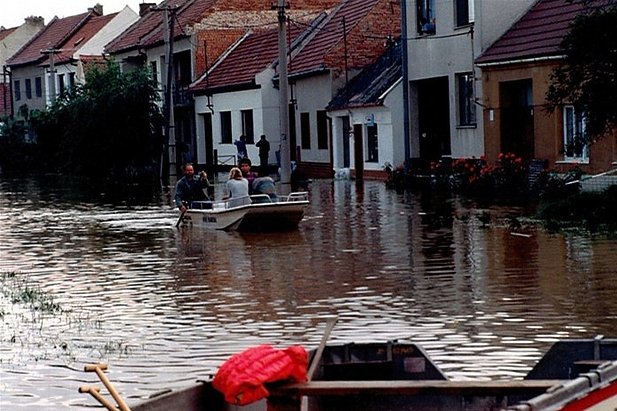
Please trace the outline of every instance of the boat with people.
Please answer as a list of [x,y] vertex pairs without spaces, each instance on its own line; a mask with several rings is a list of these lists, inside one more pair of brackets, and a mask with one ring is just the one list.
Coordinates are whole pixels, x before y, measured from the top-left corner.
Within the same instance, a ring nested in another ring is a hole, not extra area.
[[174,409],[186,411],[244,411],[355,410],[476,411],[501,410],[524,411],[549,410],[615,410],[617,401],[617,339],[608,339],[600,336],[593,339],[564,340],[556,342],[551,348],[522,380],[456,381],[448,379],[420,345],[410,342],[328,344],[320,350],[310,352],[310,357],[317,360],[314,376],[306,382],[280,382],[267,384],[268,397],[248,405],[234,405],[226,402],[223,394],[214,388],[212,380],[200,381],[186,389],[164,392],[131,407],[131,411],[158,411]]
[[303,218],[306,207],[310,204],[307,192],[293,192],[287,195],[254,194],[249,196],[233,197],[218,201],[193,201],[188,209],[180,216],[178,224],[208,229],[234,231],[283,231],[295,229]]

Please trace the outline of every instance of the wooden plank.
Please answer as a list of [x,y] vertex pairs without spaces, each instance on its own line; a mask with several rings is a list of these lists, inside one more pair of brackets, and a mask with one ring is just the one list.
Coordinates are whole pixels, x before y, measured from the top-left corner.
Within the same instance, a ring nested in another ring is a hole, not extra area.
[[285,396],[294,395],[317,396],[330,395],[334,396],[359,394],[398,395],[431,394],[454,395],[507,395],[533,393],[540,393],[555,385],[563,383],[563,380],[544,380],[490,381],[425,381],[401,380],[391,381],[381,380],[379,381],[316,381],[272,386],[268,387],[272,396]]

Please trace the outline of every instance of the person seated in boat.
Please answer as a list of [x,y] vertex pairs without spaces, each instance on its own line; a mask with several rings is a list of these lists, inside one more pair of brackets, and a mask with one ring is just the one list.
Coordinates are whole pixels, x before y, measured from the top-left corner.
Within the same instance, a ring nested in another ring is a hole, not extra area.
[[227,195],[223,199],[230,199],[230,206],[232,207],[244,204],[246,202],[250,202],[249,193],[249,184],[247,179],[243,177],[240,169],[234,166],[230,171],[228,180],[226,184]]
[[[265,194],[269,196],[272,201],[276,200],[277,196],[275,192],[275,182],[271,177],[267,176],[262,176],[255,178],[252,184],[252,195],[261,194]],[[257,202],[266,202],[269,201],[265,198],[256,198],[252,201]]]
[[201,171],[198,176],[194,174],[194,166],[190,163],[186,163],[183,168],[184,170],[184,175],[181,179],[177,181],[175,188],[175,204],[183,214],[193,201],[203,201],[208,199],[208,197],[204,190],[209,188],[210,184],[205,171]]
[[238,164],[244,178],[248,180],[249,186],[249,193],[252,194],[252,184],[254,180],[258,177],[256,172],[251,171],[252,162],[248,157],[240,160]]

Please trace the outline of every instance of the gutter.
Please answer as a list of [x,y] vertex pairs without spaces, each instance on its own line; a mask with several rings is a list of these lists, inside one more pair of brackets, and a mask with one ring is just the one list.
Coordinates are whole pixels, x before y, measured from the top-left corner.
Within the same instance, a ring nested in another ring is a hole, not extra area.
[[518,59],[501,61],[494,62],[480,63],[476,63],[477,66],[481,68],[484,67],[492,67],[516,64],[532,63],[549,61],[560,60],[564,59],[567,56],[563,55],[556,55],[558,56],[553,56],[539,57]]

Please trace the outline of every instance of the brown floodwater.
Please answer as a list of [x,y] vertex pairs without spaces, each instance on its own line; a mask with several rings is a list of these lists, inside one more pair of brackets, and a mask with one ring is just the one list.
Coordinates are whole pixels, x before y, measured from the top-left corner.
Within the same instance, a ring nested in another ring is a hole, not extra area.
[[[130,405],[164,389],[181,387],[214,374],[218,366],[231,354],[261,343],[315,347],[320,342],[327,315],[339,316],[330,342],[410,340],[420,343],[443,370],[453,379],[498,379],[522,377],[556,339],[617,335],[617,240],[578,232],[551,234],[535,226],[512,224],[525,211],[515,207],[476,208],[459,199],[437,198],[417,193],[396,193],[378,182],[368,182],[360,189],[351,181],[316,180],[309,187],[311,204],[297,231],[262,235],[175,229],[177,215],[166,195],[121,203],[97,194],[88,196],[44,179],[0,180],[0,377],[0,410],[91,409],[97,402],[76,390],[80,385],[98,383],[95,375],[82,372],[85,363],[108,362],[110,379]],[[51,302],[61,311],[35,310],[26,303],[14,303],[14,296],[27,290]]]

